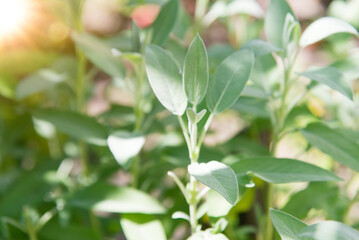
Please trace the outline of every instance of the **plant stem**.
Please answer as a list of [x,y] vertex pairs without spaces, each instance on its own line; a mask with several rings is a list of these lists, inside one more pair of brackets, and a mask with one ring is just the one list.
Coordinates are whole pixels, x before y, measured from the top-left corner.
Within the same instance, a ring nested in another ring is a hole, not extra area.
[[197,185],[197,180],[192,176],[190,176],[190,200],[189,205],[190,221],[192,232],[192,233],[196,233],[198,225],[197,214],[197,202],[198,204],[197,197],[197,192],[198,194]]
[[343,221],[344,223],[349,225],[350,223],[349,224],[349,219],[350,211],[354,204],[358,202],[359,200],[359,189],[354,197],[353,197],[345,211],[343,218]]
[[26,223],[27,228],[27,232],[29,236],[29,240],[37,240],[37,234],[36,229],[30,217],[30,211],[26,206],[24,209],[24,215]]

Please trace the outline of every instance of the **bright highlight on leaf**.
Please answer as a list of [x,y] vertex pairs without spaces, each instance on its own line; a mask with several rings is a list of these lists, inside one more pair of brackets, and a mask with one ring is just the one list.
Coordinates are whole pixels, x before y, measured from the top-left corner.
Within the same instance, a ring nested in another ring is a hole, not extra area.
[[0,39],[5,36],[13,33],[17,31],[25,22],[28,16],[29,12],[29,0],[4,0],[0,1]]

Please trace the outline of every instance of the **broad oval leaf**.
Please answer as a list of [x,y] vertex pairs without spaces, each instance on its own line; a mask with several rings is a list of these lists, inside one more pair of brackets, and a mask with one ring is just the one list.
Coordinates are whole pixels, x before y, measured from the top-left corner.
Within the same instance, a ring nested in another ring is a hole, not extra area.
[[290,159],[286,159],[270,157],[259,157],[257,158],[252,158],[242,159],[237,162],[231,166],[234,171],[238,176],[238,177],[249,173],[268,182],[275,183],[282,183],[314,181],[335,181],[340,180],[340,178],[328,171],[311,164],[303,162],[298,160]]
[[208,84],[209,71],[208,62],[208,58],[206,48],[201,37],[197,34],[193,40],[190,46],[185,59],[183,71],[183,81],[185,92],[189,101],[195,105],[199,104],[205,96],[207,90]]
[[172,58],[166,51],[159,47],[155,45],[150,45],[146,47],[146,69],[149,81],[152,88],[154,92],[161,104],[171,112],[176,115],[182,116],[187,106],[187,99],[183,87],[181,75],[177,66],[175,62]]
[[352,89],[350,85],[346,80],[343,74],[337,69],[333,67],[323,67],[325,68],[321,68],[304,72],[299,75],[304,76],[312,80],[326,85],[334,90],[339,92],[351,100],[353,100],[353,93]]
[[97,183],[78,191],[68,197],[67,202],[69,206],[77,207],[90,210],[107,212],[114,213],[131,213],[154,214],[161,214],[165,212],[165,210],[155,198],[145,193],[136,189],[128,187],[117,186],[104,182],[97,182]]
[[244,44],[241,48],[241,49],[245,49],[252,50],[256,58],[257,57],[258,57],[272,53],[281,51],[280,49],[273,45],[265,41],[258,39],[254,40],[252,40]]
[[235,174],[232,169],[228,166],[224,164],[217,161],[211,161],[207,163],[193,163],[188,166],[188,172],[199,181],[214,190],[220,193],[227,201],[234,206],[238,198],[239,192],[238,182]]
[[60,74],[56,72],[49,69],[43,69],[21,80],[17,86],[16,87],[16,99],[21,100],[34,94],[37,93],[53,88],[58,84],[65,81],[67,77],[66,74]]
[[152,44],[161,45],[163,45],[166,41],[176,22],[178,10],[178,0],[169,0],[162,8],[159,14],[154,22],[151,27],[152,31]]
[[33,116],[36,118],[50,123],[55,126],[58,131],[65,133],[75,138],[80,139],[92,144],[97,145],[103,146],[107,145],[106,138],[107,140],[107,131],[106,127],[98,123],[96,119],[79,113],[65,110],[55,109],[44,109],[33,112]]
[[161,240],[167,240],[165,232],[161,223],[158,219],[154,219],[152,216],[139,214],[122,214],[121,217],[120,222],[125,235],[127,240],[154,240],[152,239]]
[[129,165],[130,159],[138,154],[143,146],[145,142],[145,137],[139,134],[126,132],[124,131],[117,131],[113,133],[107,138],[107,142],[110,150],[114,156],[117,162],[122,166],[126,167]]
[[209,87],[207,95],[207,105],[212,112],[219,113],[225,110],[237,101],[247,82],[250,76],[254,61],[254,55],[252,51],[248,50],[239,50],[228,57],[217,67],[209,83]]
[[125,76],[125,69],[122,62],[120,57],[113,54],[110,47],[105,44],[102,40],[96,37],[89,34],[83,33],[77,33],[72,33],[72,37],[78,47],[82,50],[85,55],[93,64],[112,77],[121,78],[122,80]]
[[284,212],[277,210],[271,209],[270,212],[271,219],[273,223],[273,224],[280,236],[282,240],[301,240],[298,235],[301,231],[307,227],[307,225],[298,219]]
[[328,127],[321,123],[313,123],[308,125],[305,129],[301,130],[302,135],[306,138],[309,143],[330,156],[335,160],[355,170],[355,171],[359,171],[359,145],[349,137],[348,137],[339,130],[333,129]]
[[302,230],[299,234],[300,240],[358,240],[359,238],[359,232],[352,228],[351,227],[339,222],[333,221],[323,221],[325,222],[320,222],[316,224],[311,225]]
[[294,15],[290,7],[286,1],[287,0],[271,0],[269,5],[267,9],[267,12],[265,18],[265,32],[268,39],[273,45],[282,49],[283,47],[283,40],[282,38],[285,20],[288,13],[292,14],[294,17]]
[[301,47],[305,47],[321,40],[331,35],[338,33],[349,33],[358,36],[358,32],[357,31],[353,26],[346,22],[342,20],[332,17],[324,17],[315,21],[307,27],[307,28],[303,33],[300,39],[300,45]]

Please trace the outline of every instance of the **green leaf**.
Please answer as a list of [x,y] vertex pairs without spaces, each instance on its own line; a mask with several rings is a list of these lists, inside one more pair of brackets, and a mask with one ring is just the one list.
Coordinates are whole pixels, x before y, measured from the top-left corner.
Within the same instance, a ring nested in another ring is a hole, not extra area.
[[233,206],[224,199],[218,192],[211,190],[209,190],[207,194],[206,200],[205,204],[207,205],[207,215],[211,217],[219,217],[226,216],[232,208]]
[[208,59],[206,48],[201,37],[197,34],[193,40],[190,46],[186,56],[183,71],[183,80],[185,92],[189,101],[195,105],[199,104],[205,96],[207,90],[209,74]]
[[241,49],[245,49],[252,50],[256,58],[257,57],[258,57],[272,53],[281,51],[280,49],[273,45],[265,41],[258,39],[254,40],[252,40],[244,44],[241,48]]
[[133,214],[122,214],[121,217],[120,222],[127,240],[150,240],[154,239],[159,240],[165,240],[167,239],[162,225],[160,221],[156,220],[152,217],[147,215]]
[[302,135],[306,138],[309,143],[330,156],[335,160],[359,172],[359,144],[353,141],[341,132],[335,129],[330,128],[321,123],[313,123],[308,125],[305,129],[301,130]]
[[57,240],[59,239],[59,235],[61,235],[61,239],[72,240],[98,240],[98,238],[95,231],[87,226],[82,225],[74,223],[64,226],[62,226],[60,222],[55,221],[51,221],[45,225],[43,229],[39,232],[39,239],[53,240]]
[[268,182],[275,183],[305,182],[308,181],[336,181],[341,179],[329,171],[328,171],[311,164],[303,162],[298,160],[290,159],[286,159],[270,157],[260,157],[256,158],[241,159],[236,163],[231,166],[238,177],[247,174],[252,174]]
[[272,44],[279,48],[283,49],[283,39],[282,39],[285,20],[288,13],[292,14],[294,17],[294,15],[290,7],[287,3],[286,0],[271,0],[269,5],[267,9],[267,12],[265,18],[265,32],[267,37]]
[[82,50],[85,55],[93,64],[112,77],[121,78],[122,80],[125,76],[125,70],[120,57],[113,55],[109,46],[105,44],[105,42],[98,38],[89,34],[83,33],[77,33],[72,33],[72,37],[78,47]]
[[300,232],[307,227],[307,225],[298,219],[284,212],[277,210],[271,209],[270,211],[270,215],[274,226],[278,232],[281,237],[282,240],[300,240],[302,239],[298,237],[299,232]]
[[357,31],[353,26],[346,22],[342,20],[332,17],[324,17],[317,20],[308,26],[306,30],[303,33],[300,40],[300,45],[301,47],[305,47],[321,40],[331,35],[338,33],[349,33],[358,36],[358,32]]
[[339,92],[351,100],[353,100],[353,93],[352,89],[350,85],[346,80],[343,74],[337,69],[333,67],[326,67],[317,69],[313,70],[310,70],[300,74],[302,76],[304,76],[312,80],[326,85],[332,89]]
[[143,146],[145,142],[145,137],[139,134],[126,132],[122,131],[117,131],[113,133],[107,138],[107,142],[109,147],[117,162],[122,166],[126,167],[129,165],[130,159],[138,154]]
[[178,0],[169,0],[162,8],[159,14],[154,22],[151,27],[152,31],[152,44],[161,45],[163,45],[166,41],[176,22],[178,10]]
[[217,161],[211,161],[207,163],[193,163],[188,166],[188,172],[199,181],[206,185],[212,189],[220,193],[227,201],[234,206],[238,198],[239,192],[238,182],[235,174],[232,169],[228,166],[224,164]]
[[155,45],[150,45],[146,47],[146,69],[149,81],[152,88],[154,92],[158,99],[164,107],[174,114],[181,116],[184,112],[187,106],[187,99],[184,91],[180,72],[175,62],[172,58],[166,51],[159,47]]
[[40,70],[34,74],[22,79],[16,87],[16,99],[21,100],[34,94],[37,93],[53,88],[58,84],[65,81],[67,77],[65,74],[60,74],[49,69],[44,69]]
[[187,116],[189,121],[193,124],[196,124],[202,120],[202,119],[205,115],[207,111],[208,110],[204,109],[198,113],[195,112],[192,108],[188,108],[186,111]]
[[320,222],[316,224],[311,225],[302,230],[299,234],[300,238],[300,240],[358,240],[359,238],[359,232],[352,228],[342,223],[334,221],[323,221],[325,222]]
[[46,121],[54,125],[58,131],[65,133],[72,137],[80,139],[92,144],[96,145],[103,146],[107,145],[107,130],[104,126],[97,122],[97,120],[88,116],[80,114],[80,113],[57,109],[44,109],[33,112],[33,116],[36,118],[41,120]]
[[156,199],[149,195],[136,189],[125,187],[112,185],[104,182],[98,182],[93,185],[78,191],[71,195],[69,197],[67,202],[69,206],[78,207],[85,209],[99,211],[114,213],[131,213],[154,214],[161,214],[165,212],[165,210]]
[[225,110],[237,101],[246,84],[248,80],[253,66],[254,60],[254,55],[252,51],[248,50],[239,50],[228,57],[217,67],[212,78],[209,83],[209,87],[207,95],[207,104],[209,108],[212,112],[219,113]]

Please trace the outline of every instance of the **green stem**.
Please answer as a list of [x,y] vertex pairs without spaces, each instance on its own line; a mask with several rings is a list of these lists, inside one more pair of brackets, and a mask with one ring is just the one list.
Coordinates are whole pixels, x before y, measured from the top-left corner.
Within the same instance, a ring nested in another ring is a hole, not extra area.
[[197,186],[197,182],[198,182],[192,175],[190,178],[190,200],[189,205],[190,221],[192,232],[192,233],[196,233],[197,231],[198,226],[197,213],[197,202],[198,204],[197,197],[198,191]]
[[343,219],[344,223],[349,225],[350,223],[349,219],[350,217],[350,212],[354,204],[358,202],[359,200],[359,189],[356,194],[350,202],[348,206],[345,211]]
[[26,223],[28,235],[29,235],[29,240],[36,240],[38,239],[37,236],[36,228],[33,223],[31,219],[29,210],[26,206],[24,209],[24,215]]

